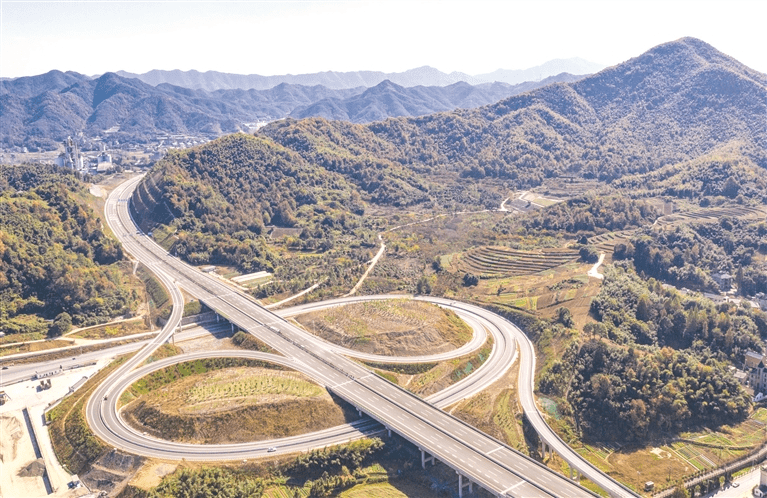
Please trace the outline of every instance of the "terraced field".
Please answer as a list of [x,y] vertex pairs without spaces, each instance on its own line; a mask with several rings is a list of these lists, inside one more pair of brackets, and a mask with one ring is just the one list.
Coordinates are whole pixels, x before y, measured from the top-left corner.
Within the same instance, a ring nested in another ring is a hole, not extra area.
[[612,253],[616,244],[627,241],[637,230],[622,230],[624,231],[610,232],[598,235],[590,238],[589,243],[597,248],[598,251],[603,252],[609,255]]
[[461,266],[463,270],[476,274],[482,278],[495,278],[503,276],[518,276],[529,275],[551,269],[561,265],[575,261],[578,257],[578,251],[563,249],[545,249],[538,251],[520,251],[502,247],[486,246],[470,250],[462,256]]
[[595,180],[589,180],[581,178],[571,177],[560,177],[547,180],[542,187],[535,189],[546,196],[565,198],[570,198],[579,196],[596,189],[604,184]]
[[669,225],[680,222],[699,221],[713,221],[725,216],[740,218],[764,217],[765,213],[763,209],[754,207],[734,205],[725,207],[709,208],[677,213],[660,218],[657,223],[660,225]]
[[[697,222],[705,222],[716,221],[725,216],[737,218],[756,218],[765,216],[764,209],[745,206],[727,206],[729,207],[710,208],[676,213],[659,218],[656,224],[662,228],[682,223]],[[598,235],[590,238],[589,243],[597,248],[601,252],[611,255],[616,244],[628,241],[637,230],[624,230],[622,231],[610,232]]]

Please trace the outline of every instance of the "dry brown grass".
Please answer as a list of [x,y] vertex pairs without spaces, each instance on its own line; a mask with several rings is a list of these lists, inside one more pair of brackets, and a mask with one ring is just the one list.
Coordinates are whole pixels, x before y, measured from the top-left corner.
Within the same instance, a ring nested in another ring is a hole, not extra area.
[[109,324],[105,324],[91,327],[87,327],[67,336],[68,338],[97,339],[108,339],[146,332],[147,330],[143,316],[128,320]]
[[529,453],[522,426],[522,410],[518,402],[517,391],[519,366],[518,362],[504,376],[482,392],[449,408],[452,414],[492,436],[507,443],[512,447],[524,453]]
[[310,331],[331,342],[359,351],[378,354],[404,356],[431,354],[449,351],[468,342],[472,336],[472,329],[452,312],[431,304],[407,299],[356,303],[297,316],[296,320]]
[[559,307],[566,307],[571,311],[576,327],[580,328],[593,320],[589,315],[590,304],[601,288],[601,280],[590,278],[586,275],[592,265],[577,263],[570,263],[544,272],[532,275],[502,278],[482,279],[478,286],[465,290],[473,300],[483,303],[500,305],[531,313],[541,318],[552,318]]
[[10,355],[22,353],[46,351],[46,350],[70,346],[74,344],[74,340],[60,339],[53,340],[47,340],[39,342],[33,342],[10,346],[3,347],[0,351],[0,357]]

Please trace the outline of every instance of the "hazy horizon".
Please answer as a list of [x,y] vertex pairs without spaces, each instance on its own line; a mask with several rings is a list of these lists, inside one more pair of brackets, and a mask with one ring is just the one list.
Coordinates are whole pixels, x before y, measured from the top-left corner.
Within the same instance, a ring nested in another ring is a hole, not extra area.
[[266,76],[324,72],[378,71],[392,73],[429,65],[447,74],[457,71],[471,75],[488,74],[498,69],[517,70],[534,67],[554,59],[579,58],[606,66],[621,63],[659,44],[692,35],[753,68],[767,73],[767,56],[762,49],[762,21],[767,8],[756,0],[717,1],[657,0],[611,2],[602,0],[570,2],[559,0],[513,2],[353,1],[256,2],[128,1],[117,2],[87,1],[40,2],[8,1],[0,2],[0,76],[10,78],[42,74],[54,69],[96,75],[116,70],[139,74],[154,70],[191,70]]

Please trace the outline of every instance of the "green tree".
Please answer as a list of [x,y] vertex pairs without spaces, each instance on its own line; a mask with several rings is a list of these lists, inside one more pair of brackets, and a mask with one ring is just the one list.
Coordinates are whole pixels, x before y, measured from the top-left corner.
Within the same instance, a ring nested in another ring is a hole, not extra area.
[[417,284],[417,293],[419,294],[426,295],[432,293],[432,288],[431,279],[426,276],[422,276],[419,280]]
[[672,497],[670,498],[689,498],[690,496],[689,492],[686,488],[686,487],[681,483],[675,487],[673,492],[670,496]]
[[652,304],[648,294],[643,294],[639,299],[637,303],[636,318],[642,321],[647,322],[651,321],[652,317]]
[[479,281],[479,277],[475,275],[470,273],[466,273],[463,278],[463,285],[468,287],[470,286],[474,286],[478,285]]
[[565,307],[559,307],[555,312],[557,317],[557,321],[563,325],[568,328],[573,328],[575,325],[572,315],[569,309]]
[[597,250],[592,246],[588,245],[586,246],[582,246],[579,250],[579,254],[581,259],[585,262],[590,263],[594,263],[598,261],[599,257]]
[[72,319],[70,315],[66,312],[62,312],[57,315],[49,328],[48,333],[49,337],[57,337],[67,333],[71,330],[72,324]]

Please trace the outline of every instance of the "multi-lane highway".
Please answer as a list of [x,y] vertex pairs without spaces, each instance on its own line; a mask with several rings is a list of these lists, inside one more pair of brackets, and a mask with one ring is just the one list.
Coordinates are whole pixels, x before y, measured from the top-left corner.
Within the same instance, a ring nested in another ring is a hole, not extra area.
[[[334,393],[456,470],[461,475],[499,496],[592,496],[589,491],[444,412],[437,407],[372,374],[360,365],[337,353],[325,343],[318,341],[301,329],[259,306],[249,297],[183,263],[137,232],[129,214],[128,199],[139,178],[123,183],[112,193],[106,206],[108,223],[128,252],[152,269],[180,302],[177,287],[182,287],[241,328],[248,331],[297,364],[317,381],[329,387]],[[131,444],[158,449],[167,448],[168,442],[153,442],[132,431],[125,433],[116,418],[115,402],[127,373],[151,353],[148,347],[118,370],[98,390],[88,406],[88,418],[98,436],[114,445],[127,448]],[[510,364],[514,354],[514,326],[503,319],[478,307],[445,301],[444,305],[452,306],[499,331],[494,345],[496,362]],[[526,361],[521,383],[529,387],[529,397],[532,401],[532,375],[535,356],[521,348]],[[173,458],[191,457],[200,451],[212,454],[212,447],[188,445]],[[170,324],[154,342],[158,345],[166,340],[178,320],[179,307],[175,307]],[[624,487],[613,489],[608,481],[604,486],[612,496],[631,495]],[[496,366],[486,368],[486,380],[496,378],[505,371]],[[525,407],[526,394],[520,393],[526,413],[530,410],[538,413],[534,405]],[[596,481],[575,459],[571,464]],[[563,443],[562,456],[574,453]],[[234,452],[230,458],[243,458]]]

